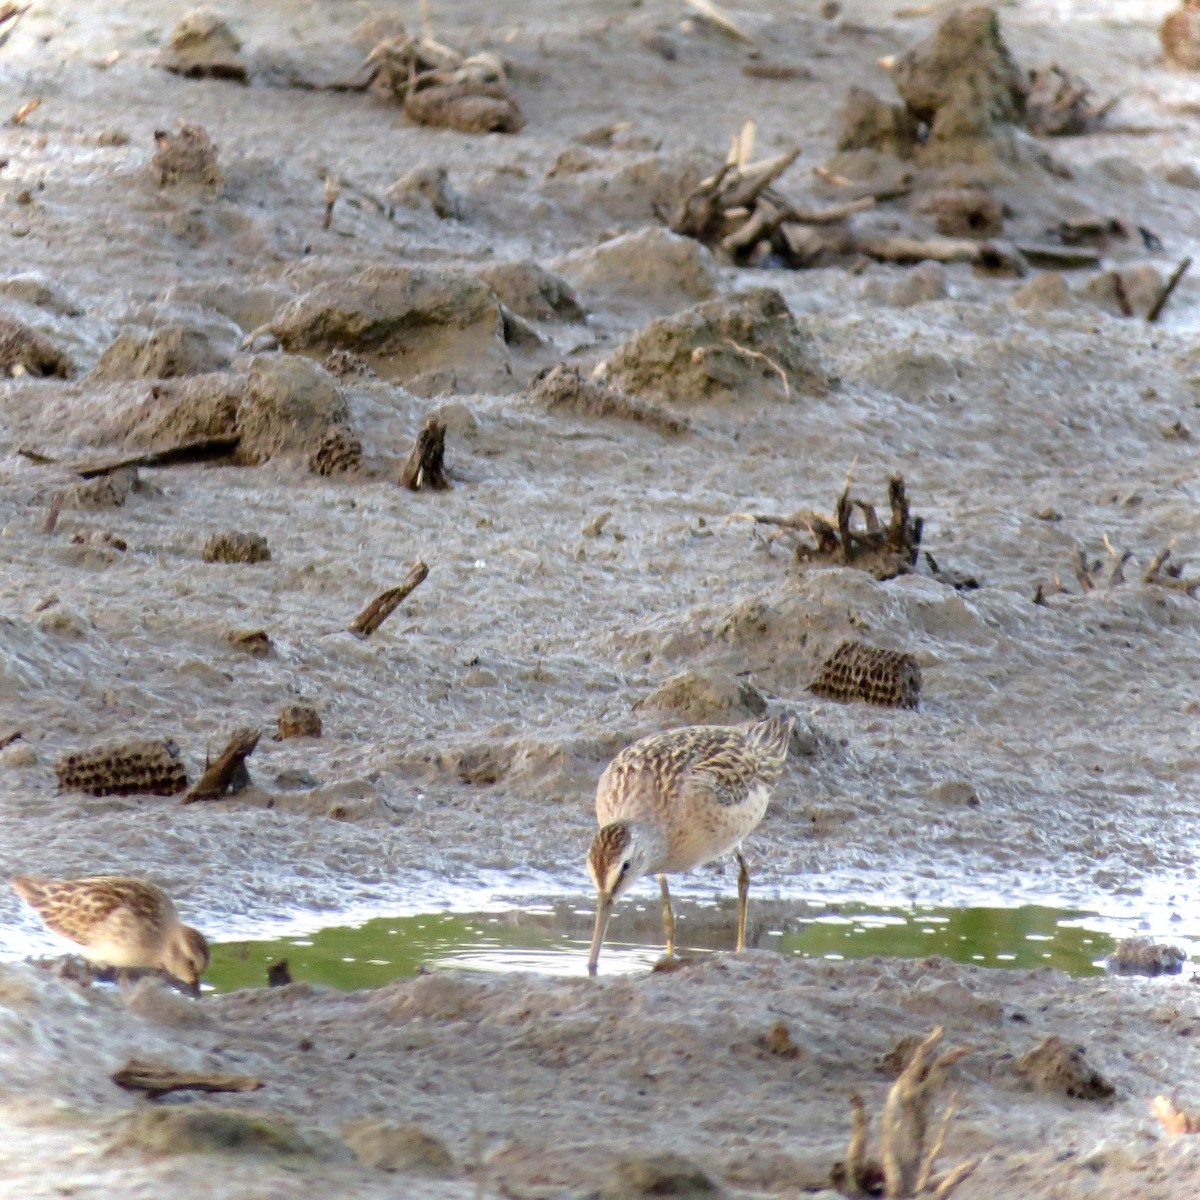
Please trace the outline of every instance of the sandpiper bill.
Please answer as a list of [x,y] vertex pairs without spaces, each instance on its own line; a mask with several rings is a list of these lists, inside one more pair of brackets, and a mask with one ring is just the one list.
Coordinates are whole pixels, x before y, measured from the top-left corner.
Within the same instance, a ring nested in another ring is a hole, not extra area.
[[793,718],[777,716],[744,727],[692,726],[641,739],[621,752],[607,767],[597,786],[596,811],[600,828],[591,845],[586,863],[598,894],[594,931],[588,962],[588,974],[596,974],[599,955],[614,902],[639,876],[658,874],[667,957],[674,955],[676,927],[665,874],[685,871],[733,850],[739,864],[736,950],[744,949],[750,872],[740,851],[741,841],[759,825],[787,757],[793,726]]
[[199,995],[199,981],[210,960],[208,941],[195,929],[182,924],[171,898],[157,886],[131,877],[98,876],[69,880],[52,880],[35,877],[16,877],[9,882],[51,931],[78,944],[84,957],[93,963],[123,970],[133,968],[162,969],[188,986],[194,995]]

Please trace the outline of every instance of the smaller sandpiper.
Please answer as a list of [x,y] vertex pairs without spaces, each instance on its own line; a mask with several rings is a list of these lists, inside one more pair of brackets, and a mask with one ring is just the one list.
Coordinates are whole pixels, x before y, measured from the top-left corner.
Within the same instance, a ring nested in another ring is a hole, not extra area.
[[743,727],[691,726],[644,738],[625,749],[608,765],[597,786],[596,809],[600,829],[591,845],[586,863],[598,894],[594,931],[588,962],[588,974],[596,974],[599,955],[614,902],[637,877],[657,873],[660,885],[667,957],[675,953],[675,923],[665,874],[686,871],[733,850],[739,863],[737,950],[744,949],[750,872],[739,849],[744,838],[756,828],[765,813],[772,789],[780,776],[788,754],[793,728],[793,718],[778,716]]
[[11,880],[11,886],[52,931],[78,944],[84,957],[94,964],[122,969],[145,968],[164,970],[188,986],[194,995],[199,995],[199,981],[210,960],[208,943],[198,930],[182,924],[172,899],[160,888],[150,883],[130,877],[98,876],[71,880],[52,880],[36,877],[18,877]]

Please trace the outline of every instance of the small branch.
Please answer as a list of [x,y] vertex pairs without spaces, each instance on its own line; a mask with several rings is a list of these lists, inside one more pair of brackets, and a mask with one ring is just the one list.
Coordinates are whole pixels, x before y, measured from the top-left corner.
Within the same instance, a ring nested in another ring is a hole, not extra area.
[[399,481],[401,485],[413,491],[429,488],[435,490],[447,490],[451,486],[444,472],[444,449],[446,425],[433,416],[426,420],[400,473]]
[[208,764],[202,776],[182,797],[181,803],[186,804],[198,801],[219,799],[228,793],[235,793],[249,785],[250,780],[245,761],[258,745],[260,729],[245,727],[234,731],[225,749],[215,762]]
[[331,227],[334,207],[340,194],[341,188],[339,182],[333,174],[327,174],[324,181],[324,199],[325,205],[321,228],[327,232]]
[[249,1076],[224,1073],[180,1071],[168,1066],[133,1059],[111,1076],[113,1082],[122,1089],[144,1092],[150,1100],[177,1091],[198,1091],[212,1093],[244,1092],[258,1090],[264,1086],[262,1080]]
[[414,565],[404,583],[383,593],[368,605],[353,621],[349,627],[350,631],[364,638],[372,634],[428,575],[428,566],[422,561],[418,561]]
[[948,1200],[953,1193],[965,1180],[971,1176],[980,1164],[981,1159],[975,1158],[964,1162],[949,1172],[936,1183],[933,1193],[933,1200]]
[[740,27],[728,12],[711,0],[684,0],[687,4],[707,20],[735,38],[750,44],[754,44],[754,38]]
[[43,527],[43,533],[48,535],[54,533],[61,511],[65,494],[60,490],[53,495]]
[[1193,261],[1191,257],[1186,257],[1179,264],[1164,286],[1162,290],[1148,312],[1145,319],[1149,323],[1156,323],[1161,315],[1176,288],[1191,266]]

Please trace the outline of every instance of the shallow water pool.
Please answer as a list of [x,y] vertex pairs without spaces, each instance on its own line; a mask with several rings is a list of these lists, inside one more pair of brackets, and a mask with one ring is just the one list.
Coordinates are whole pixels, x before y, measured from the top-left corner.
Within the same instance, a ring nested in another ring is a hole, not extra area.
[[[241,941],[216,944],[206,981],[216,992],[265,985],[269,966],[285,958],[292,978],[350,990],[376,986],[426,970],[453,968],[487,971],[528,971],[559,975],[584,975],[593,911],[587,902],[560,901],[480,914],[442,913],[375,919],[353,926],[330,926],[311,933],[264,941]],[[1100,974],[1119,937],[1094,913],[1029,905],[1017,907],[904,908],[855,903],[828,905],[781,901],[752,903],[748,941],[752,947],[804,958],[851,959],[876,955],[910,957],[938,956],[995,968],[1052,966],[1076,975]],[[662,956],[662,936],[658,903],[631,899],[615,913],[599,966],[602,974],[647,970]],[[699,955],[732,948],[735,915],[731,906],[676,901],[679,952]]]

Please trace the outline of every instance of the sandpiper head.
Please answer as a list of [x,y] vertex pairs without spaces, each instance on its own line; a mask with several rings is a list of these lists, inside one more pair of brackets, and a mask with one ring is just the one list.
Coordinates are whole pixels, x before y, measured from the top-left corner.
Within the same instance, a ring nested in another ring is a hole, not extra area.
[[594,837],[587,859],[589,873],[597,890],[596,920],[588,963],[588,974],[596,975],[600,949],[614,901],[638,878],[647,873],[650,865],[651,849],[638,824],[625,821],[618,821],[602,827]]
[[199,995],[199,980],[210,963],[210,953],[207,941],[199,931],[186,925],[179,925],[171,934],[164,945],[161,966],[168,972],[189,986],[195,995]]

